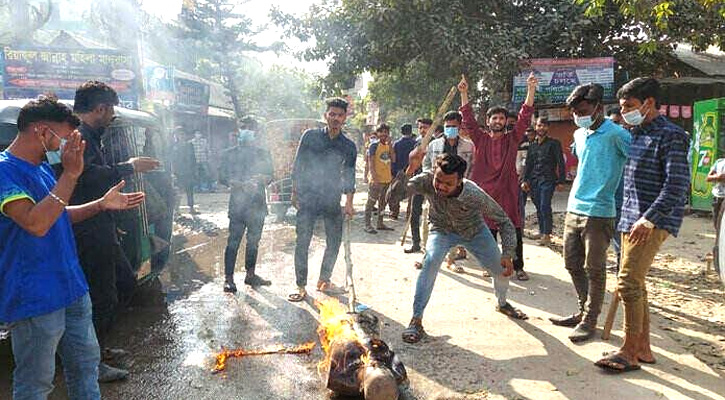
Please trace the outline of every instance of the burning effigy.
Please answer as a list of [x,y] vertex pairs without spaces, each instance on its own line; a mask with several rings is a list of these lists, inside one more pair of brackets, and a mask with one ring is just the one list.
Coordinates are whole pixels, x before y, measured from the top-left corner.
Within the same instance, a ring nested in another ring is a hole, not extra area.
[[326,381],[326,387],[337,395],[361,397],[367,400],[396,400],[406,393],[409,383],[404,365],[395,354],[380,337],[380,320],[370,312],[350,313],[336,298],[329,298],[317,303],[320,310],[320,324],[317,330],[324,353],[324,358],[318,365],[318,370]]

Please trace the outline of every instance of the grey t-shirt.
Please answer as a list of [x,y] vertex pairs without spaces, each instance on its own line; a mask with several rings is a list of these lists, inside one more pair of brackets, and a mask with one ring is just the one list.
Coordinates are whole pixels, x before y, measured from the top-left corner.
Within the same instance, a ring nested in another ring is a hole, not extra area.
[[[725,182],[718,182],[713,185],[712,190],[712,196],[720,198],[725,198]],[[710,173],[715,172],[719,174],[725,173],[725,158],[722,158],[715,161],[715,162],[711,168]]]
[[487,229],[483,218],[484,216],[496,222],[499,227],[502,240],[503,255],[514,258],[516,245],[516,232],[513,224],[498,203],[473,182],[467,179],[463,179],[463,189],[457,197],[448,197],[437,195],[433,185],[433,172],[424,172],[412,178],[408,184],[409,189],[426,197],[430,203],[429,216],[429,223],[432,231],[438,231],[448,233],[455,233],[466,239],[470,239],[479,233],[481,229]]

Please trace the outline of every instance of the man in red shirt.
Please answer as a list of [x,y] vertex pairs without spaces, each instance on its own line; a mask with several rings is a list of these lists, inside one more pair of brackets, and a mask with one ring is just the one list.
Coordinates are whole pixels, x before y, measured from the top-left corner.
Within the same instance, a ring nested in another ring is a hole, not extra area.
[[[474,145],[474,160],[470,178],[496,201],[501,206],[515,226],[517,235],[516,258],[513,262],[517,280],[529,280],[528,276],[524,270],[522,233],[523,223],[518,204],[519,194],[518,176],[516,172],[516,160],[518,145],[524,137],[526,128],[531,124],[531,118],[534,112],[534,96],[539,80],[531,73],[527,80],[527,95],[519,113],[515,126],[509,133],[506,129],[507,111],[504,107],[492,107],[487,112],[487,130],[479,127],[468,99],[468,84],[464,76],[458,86],[461,98],[463,121],[462,127],[467,130]],[[495,238],[499,227],[494,221],[485,219]]]

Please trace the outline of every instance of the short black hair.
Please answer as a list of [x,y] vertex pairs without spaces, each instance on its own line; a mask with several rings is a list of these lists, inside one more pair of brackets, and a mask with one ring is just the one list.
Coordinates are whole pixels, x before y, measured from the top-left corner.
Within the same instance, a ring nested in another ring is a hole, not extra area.
[[115,90],[105,83],[98,81],[88,81],[84,83],[76,90],[74,104],[74,112],[79,113],[85,113],[93,111],[99,105],[119,105],[119,97]]
[[347,112],[348,107],[348,103],[345,99],[338,97],[334,97],[336,98],[330,98],[326,100],[326,110],[330,111],[328,110],[331,108],[340,108]]
[[463,178],[467,168],[467,164],[465,160],[461,157],[455,154],[445,153],[436,156],[436,166],[441,169],[444,174],[449,175],[454,173],[458,174],[459,178]]
[[401,134],[404,135],[411,135],[412,133],[412,125],[410,124],[405,124],[401,126]]
[[494,106],[489,108],[486,113],[487,118],[491,118],[493,115],[498,114],[502,114],[505,116],[504,117],[508,118],[509,114],[508,110],[504,107],[499,105],[500,106]]
[[418,123],[419,123],[427,125],[432,125],[433,121],[432,119],[428,118],[419,118],[415,121]]
[[617,97],[619,99],[635,98],[643,102],[650,97],[654,98],[656,104],[658,105],[661,90],[659,82],[655,79],[651,77],[639,77],[641,78],[636,78],[627,83],[618,90]]
[[437,125],[434,130],[435,133],[440,133],[444,132],[444,126],[442,125]]
[[375,132],[387,131],[390,132],[390,126],[385,123],[381,123],[376,129]]
[[459,123],[462,122],[462,116],[460,112],[453,110],[447,112],[444,117],[444,121],[450,121],[455,120],[459,122]]
[[576,87],[568,97],[566,100],[566,105],[571,108],[575,107],[584,100],[590,103],[590,104],[601,103],[603,99],[604,89],[600,84],[594,83],[588,83]]
[[537,117],[536,121],[541,123],[547,126],[551,125],[550,124],[550,122],[547,117],[543,117],[539,116],[541,117]]
[[39,122],[43,122],[66,123],[74,127],[80,126],[80,120],[73,112],[70,107],[58,101],[55,96],[43,96],[36,100],[32,100],[22,107],[17,118],[17,126],[19,131],[25,131],[32,123]]
[[615,108],[610,108],[606,113],[607,116],[609,117],[613,115],[621,115],[621,109],[618,107],[613,107]]

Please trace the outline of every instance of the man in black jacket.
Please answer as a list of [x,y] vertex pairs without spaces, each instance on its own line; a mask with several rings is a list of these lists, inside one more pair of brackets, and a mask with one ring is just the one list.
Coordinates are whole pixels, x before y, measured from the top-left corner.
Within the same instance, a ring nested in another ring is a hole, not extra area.
[[234,280],[234,271],[239,247],[246,229],[247,235],[247,241],[245,253],[245,267],[246,271],[245,284],[252,286],[271,285],[270,281],[262,278],[255,274],[255,270],[259,243],[262,235],[264,221],[267,211],[265,188],[271,181],[273,176],[273,168],[270,153],[266,150],[256,146],[255,141],[256,122],[248,119],[245,123],[245,129],[239,132],[238,145],[223,151],[219,172],[219,182],[231,188],[228,216],[230,221],[228,242],[224,253],[225,275],[224,292],[235,293],[237,289]]
[[[136,157],[121,163],[113,164],[105,157],[101,147],[101,137],[114,118],[114,106],[120,102],[114,89],[104,83],[96,81],[89,81],[80,86],[75,93],[74,111],[82,121],[79,130],[86,143],[84,155],[84,169],[78,181],[70,201],[70,205],[79,205],[100,197],[124,178],[136,172],[143,173],[157,168],[159,164],[157,160],[147,157]],[[108,332],[113,322],[118,307],[117,268],[128,268],[129,264],[120,245],[116,231],[116,225],[110,212],[101,212],[95,216],[73,226],[80,262],[89,285],[93,312],[93,321],[97,336],[102,349]],[[99,382],[108,382],[124,379],[129,375],[127,371],[109,366],[102,362],[99,366]],[[107,349],[102,355],[109,357],[122,353],[122,351]]]
[[537,210],[540,237],[539,245],[549,245],[553,226],[553,220],[551,204],[554,190],[562,191],[566,176],[564,160],[560,141],[548,137],[549,121],[539,116],[535,122],[536,138],[529,146],[526,160],[524,177],[522,187],[524,191],[529,192]]

